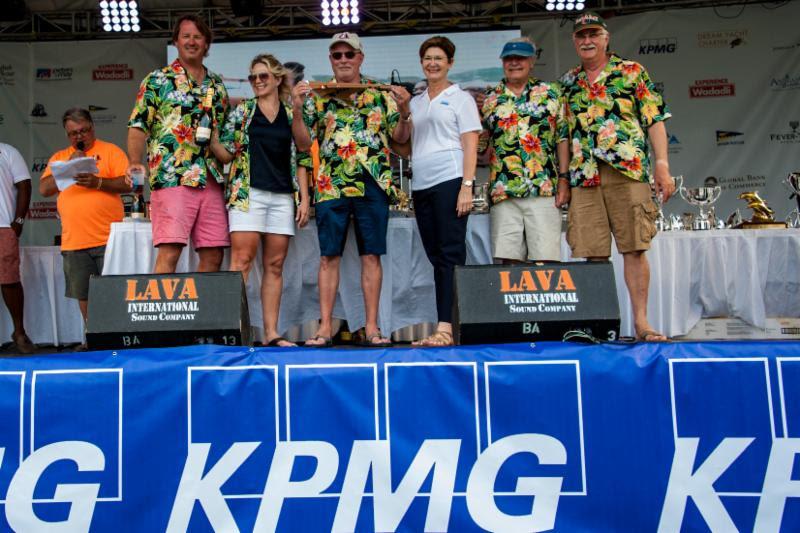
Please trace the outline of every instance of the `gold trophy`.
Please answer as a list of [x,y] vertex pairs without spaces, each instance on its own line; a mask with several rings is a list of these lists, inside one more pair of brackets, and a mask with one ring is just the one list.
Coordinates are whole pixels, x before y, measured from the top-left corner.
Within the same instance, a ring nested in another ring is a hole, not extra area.
[[786,228],[786,222],[776,222],[774,218],[774,212],[759,195],[757,191],[739,193],[738,198],[747,202],[747,207],[753,211],[753,216],[750,220],[746,220],[737,226],[737,228],[748,229],[763,229]]

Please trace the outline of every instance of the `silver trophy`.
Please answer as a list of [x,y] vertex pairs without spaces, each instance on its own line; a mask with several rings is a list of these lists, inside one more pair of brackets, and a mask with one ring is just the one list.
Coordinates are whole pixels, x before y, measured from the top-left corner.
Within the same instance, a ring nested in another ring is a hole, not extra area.
[[488,197],[489,193],[488,184],[482,184],[475,187],[473,197],[471,213],[475,214],[488,213],[489,211],[489,204]]
[[[667,218],[663,211],[663,197],[659,194],[654,198],[658,207],[658,213],[655,222],[656,227],[659,232],[668,231],[681,228],[676,227],[673,220]],[[683,181],[683,176],[677,176],[672,178],[674,179],[676,190],[678,190],[682,187]]]
[[791,191],[790,200],[794,198],[797,203],[797,207],[791,211],[786,219],[787,227],[794,228],[800,228],[800,171],[789,173],[787,178],[783,181],[784,185]]
[[[688,203],[699,208],[699,214],[693,217],[691,228],[694,230],[708,230],[714,228],[713,217],[713,211],[710,205],[718,200],[721,193],[721,186],[685,188],[681,186],[679,190],[682,198]],[[704,206],[710,206],[707,212]]]

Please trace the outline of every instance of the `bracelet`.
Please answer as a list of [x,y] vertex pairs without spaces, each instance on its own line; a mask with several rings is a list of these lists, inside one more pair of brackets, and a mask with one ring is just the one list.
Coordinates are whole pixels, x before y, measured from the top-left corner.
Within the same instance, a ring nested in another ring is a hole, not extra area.
[[660,164],[667,165],[668,167],[668,161],[664,159],[658,159],[660,160],[656,160],[655,164],[657,165]]
[[561,179],[569,179],[569,172],[562,172],[558,173],[558,178]]

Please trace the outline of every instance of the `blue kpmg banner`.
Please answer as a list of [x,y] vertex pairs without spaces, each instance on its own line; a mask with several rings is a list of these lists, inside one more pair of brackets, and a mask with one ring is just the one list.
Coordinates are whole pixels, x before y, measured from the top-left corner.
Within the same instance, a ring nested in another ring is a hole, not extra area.
[[570,532],[799,531],[800,522],[800,342],[586,346],[552,343],[463,347],[452,349],[328,350],[227,348],[208,346],[0,359],[0,529],[22,532],[347,531],[566,531]]

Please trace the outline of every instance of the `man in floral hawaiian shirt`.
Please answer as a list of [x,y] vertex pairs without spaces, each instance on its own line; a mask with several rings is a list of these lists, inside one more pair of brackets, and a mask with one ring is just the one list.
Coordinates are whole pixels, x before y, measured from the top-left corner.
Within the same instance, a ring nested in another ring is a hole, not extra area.
[[482,109],[484,126],[491,138],[490,210],[492,250],[493,257],[506,262],[530,260],[557,262],[560,258],[561,217],[554,201],[558,171],[555,158],[559,131],[562,127],[563,109],[560,84],[538,80],[530,76],[535,62],[535,45],[526,37],[511,40],[505,44],[500,56],[503,64],[504,78],[485,99]]
[[230,245],[222,183],[224,179],[219,165],[209,150],[207,143],[198,143],[195,136],[200,118],[207,113],[211,116],[213,126],[224,122],[228,104],[228,96],[221,77],[207,70],[203,64],[212,40],[211,31],[202,19],[195,15],[185,15],[178,19],[173,32],[173,41],[179,56],[171,65],[148,74],[142,83],[128,125],[128,154],[130,162],[128,174],[146,172],[142,163],[146,142],[150,178],[153,243],[158,249],[154,272],[159,273],[174,272],[183,247],[191,241],[199,256],[198,271],[218,271],[222,261],[224,248]]
[[[386,253],[386,236],[388,224],[388,206],[396,194],[389,163],[389,142],[406,143],[410,134],[409,93],[402,87],[391,86],[391,90],[363,89],[309,96],[310,85],[303,81],[293,88],[293,131],[298,150],[307,151],[314,139],[319,142],[320,168],[315,180],[315,213],[321,253],[319,276],[321,318],[319,327],[314,337],[306,342],[306,346],[329,346],[332,338],[332,312],[338,287],[340,259],[344,249],[351,213],[354,219],[361,266],[366,318],[365,329],[367,344],[371,346],[386,346],[391,343],[379,330],[377,321],[382,275],[380,256]],[[355,84],[376,83],[361,76],[360,68],[364,59],[363,46],[355,33],[344,32],[333,36],[329,49],[334,78],[332,82]]]
[[666,202],[674,191],[674,182],[670,176],[667,154],[667,137],[664,123],[671,115],[645,69],[639,64],[608,53],[609,34],[605,23],[599,15],[587,11],[574,21],[573,42],[582,64],[564,75],[562,81],[565,104],[566,123],[558,149],[560,165],[557,205],[570,203],[568,237],[573,256],[606,261],[611,254],[611,233],[624,260],[624,275],[631,299],[637,340],[664,341],[665,337],[652,328],[647,318],[647,302],[650,273],[645,253],[656,233],[655,220],[657,209],[651,194],[649,147],[653,152],[655,161],[653,167],[655,193]]

